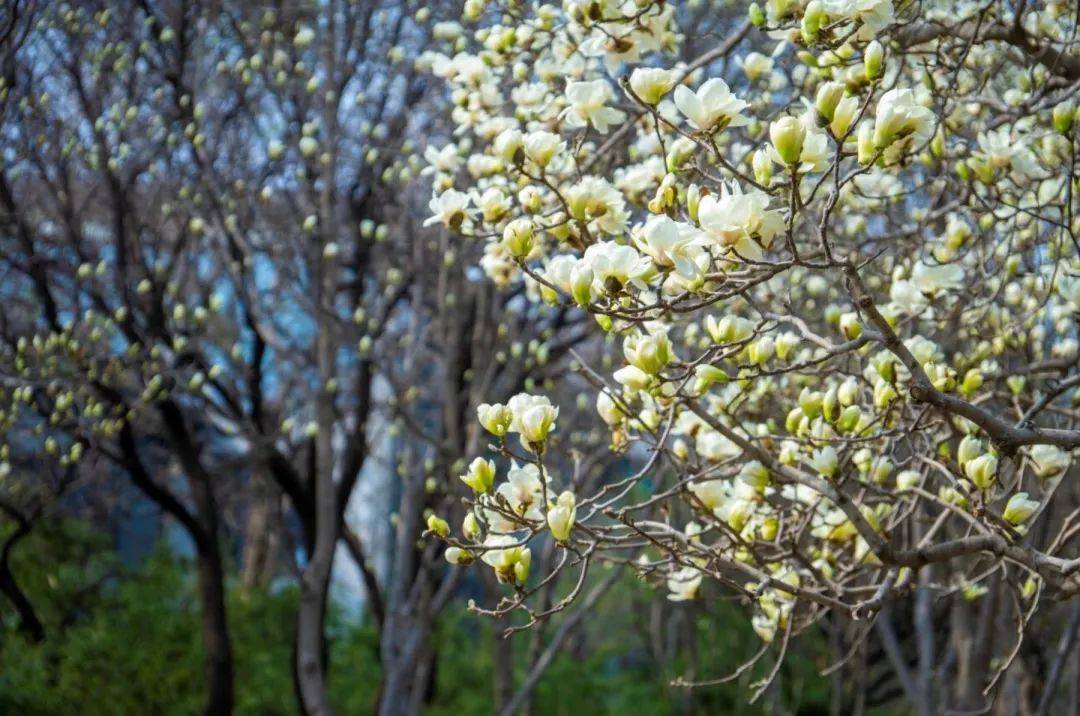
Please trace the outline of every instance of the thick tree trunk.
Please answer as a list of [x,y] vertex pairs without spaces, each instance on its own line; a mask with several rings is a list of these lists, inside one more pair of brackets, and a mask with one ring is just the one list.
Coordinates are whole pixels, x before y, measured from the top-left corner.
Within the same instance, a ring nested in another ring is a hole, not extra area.
[[[327,666],[327,652],[324,632],[330,581],[336,547],[341,531],[342,523],[335,480],[332,435],[334,420],[333,395],[324,392],[319,397],[316,407],[319,432],[315,440],[315,472],[314,479],[315,541],[300,579],[300,602],[298,607],[295,650],[295,674],[302,712],[308,716],[326,716],[333,713],[329,700],[326,678]],[[333,352],[329,327],[323,324],[317,339],[318,366],[323,386],[334,375]]]
[[274,556],[278,547],[277,515],[278,511],[278,493],[270,481],[257,473],[252,479],[252,497],[245,529],[243,564],[240,577],[241,585],[246,589],[265,586],[273,576],[274,568]]
[[214,479],[201,462],[199,449],[185,421],[182,411],[174,401],[164,401],[159,406],[159,411],[170,436],[176,456],[187,477],[195,512],[193,516],[169,493],[155,484],[138,457],[133,432],[128,431],[123,439],[129,471],[138,486],[183,523],[196,545],[199,587],[202,611],[202,630],[207,698],[204,714],[216,716],[231,714],[234,704],[234,666],[226,610],[225,577],[219,540],[221,534],[220,517],[213,489]]
[[202,634],[207,692],[207,701],[204,714],[217,716],[231,713],[234,705],[234,677],[233,658],[227,621],[225,599],[225,583],[220,552],[214,541],[212,548],[198,555],[198,577],[200,596],[202,604]]
[[378,716],[417,716],[421,713],[423,705],[429,700],[434,672],[435,652],[431,645],[431,624],[398,614],[392,621],[394,632],[384,630],[383,647],[383,680],[377,710]]
[[332,549],[329,557],[315,554],[305,570],[301,580],[301,591],[296,630],[295,657],[296,676],[302,711],[309,716],[326,716],[333,713],[328,696],[326,684],[326,650],[324,628],[326,613],[329,577],[332,566]]

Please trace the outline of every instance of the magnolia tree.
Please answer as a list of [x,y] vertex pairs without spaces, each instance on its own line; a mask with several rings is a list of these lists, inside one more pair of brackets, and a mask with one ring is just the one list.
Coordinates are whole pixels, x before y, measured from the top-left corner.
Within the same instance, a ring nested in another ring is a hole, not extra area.
[[[649,456],[633,475],[584,494],[553,466],[566,457],[548,445],[560,428],[560,409],[542,394],[524,393],[476,411],[490,443],[461,476],[473,493],[463,526],[431,516],[428,531],[446,544],[446,560],[494,572],[507,594],[488,614],[524,613],[523,626],[535,623],[580,596],[595,563],[625,564],[679,602],[730,589],[742,597],[765,652],[778,655],[760,688],[769,685],[793,636],[838,615],[871,625],[886,604],[909,593],[972,604],[993,588],[1008,626],[954,704],[989,694],[1015,660],[1039,606],[1080,595],[1071,453],[1080,444],[1078,348],[1074,320],[1080,301],[1074,96],[1080,76],[1071,3],[894,2],[890,0],[779,0],[728,9],[730,34],[684,60],[680,7],[665,2],[568,0],[560,6],[469,0],[463,14],[474,25],[435,28],[447,44],[418,61],[450,85],[456,140],[426,153],[435,178],[430,220],[465,244],[483,244],[482,270],[499,286],[523,288],[532,302],[587,312],[622,354],[579,364],[616,452],[642,446]],[[891,652],[905,691],[924,714],[936,710],[928,665],[908,674],[902,655]],[[555,606],[538,606],[534,595],[565,569],[577,576]],[[562,553],[551,569],[533,574],[535,545],[552,541]],[[921,620],[919,648],[934,656],[932,621]],[[1060,676],[1060,655],[1044,683],[1043,710]]]

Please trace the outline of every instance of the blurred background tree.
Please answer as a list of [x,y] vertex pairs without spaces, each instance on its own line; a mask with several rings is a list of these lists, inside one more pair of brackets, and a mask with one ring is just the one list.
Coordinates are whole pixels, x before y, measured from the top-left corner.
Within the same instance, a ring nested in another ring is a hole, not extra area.
[[[481,245],[463,249],[445,231],[422,227],[431,188],[420,159],[455,131],[446,112],[455,100],[412,62],[437,39],[452,42],[461,2],[248,2],[241,0],[7,0],[0,16],[0,713],[535,713],[843,713],[895,704],[903,692],[879,642],[840,622],[800,645],[759,704],[745,703],[759,674],[744,670],[725,683],[689,690],[671,682],[735,672],[759,647],[738,605],[722,600],[660,608],[653,591],[615,570],[589,576],[586,598],[534,630],[503,637],[508,624],[466,614],[468,600],[491,604],[501,592],[494,579],[447,566],[438,544],[418,539],[432,511],[461,523],[465,459],[483,450],[476,405],[541,387],[564,392],[555,449],[573,457],[559,467],[583,486],[626,477],[642,456],[611,456],[572,365],[574,351],[602,357],[612,351],[582,314],[535,306],[483,279]],[[686,6],[688,58],[735,34],[735,48],[747,32],[740,7]],[[910,615],[897,609],[898,640],[908,648]],[[568,585],[553,582],[546,597],[551,603]],[[533,558],[548,563],[558,556],[551,548]]]

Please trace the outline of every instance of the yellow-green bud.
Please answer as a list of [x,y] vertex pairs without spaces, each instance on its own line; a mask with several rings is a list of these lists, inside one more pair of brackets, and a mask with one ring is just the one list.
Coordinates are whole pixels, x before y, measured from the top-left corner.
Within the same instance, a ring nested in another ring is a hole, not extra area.
[[820,86],[816,95],[815,107],[818,113],[827,121],[831,122],[834,116],[837,106],[844,95],[844,86],[838,82],[828,82]]
[[872,81],[881,75],[883,69],[884,49],[880,42],[874,40],[867,45],[864,54],[864,63],[866,78]]
[[433,514],[427,518],[427,527],[428,531],[444,539],[448,537],[450,533],[449,524],[443,519]]
[[770,138],[778,155],[784,163],[790,166],[798,165],[805,136],[805,130],[797,118],[790,116],[786,116],[772,122],[770,126]]
[[1055,106],[1052,113],[1052,122],[1056,131],[1063,135],[1068,135],[1072,128],[1074,122],[1076,110],[1075,105],[1072,100],[1066,100]]
[[748,16],[751,23],[756,27],[763,27],[766,22],[766,17],[764,12],[758,3],[755,2],[750,5],[748,9]]

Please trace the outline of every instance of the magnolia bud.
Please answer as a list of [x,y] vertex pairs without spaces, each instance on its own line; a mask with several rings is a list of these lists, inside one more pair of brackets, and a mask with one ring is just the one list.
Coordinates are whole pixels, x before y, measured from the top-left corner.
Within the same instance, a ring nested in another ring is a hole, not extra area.
[[479,494],[489,492],[494,484],[495,474],[495,465],[493,461],[487,460],[477,456],[470,465],[467,472],[459,478],[474,491]]
[[858,162],[864,166],[870,164],[873,160],[875,155],[874,134],[874,126],[872,122],[868,120],[860,123],[857,136],[857,144]]
[[758,183],[768,186],[771,181],[772,175],[772,160],[767,151],[763,149],[759,149],[753,156],[752,164],[755,177]]
[[593,273],[591,268],[583,262],[579,262],[572,269],[570,275],[570,284],[572,297],[579,305],[584,306],[588,305],[592,299],[592,295]]
[[845,433],[851,432],[857,428],[862,418],[861,409],[855,405],[850,405],[844,408],[836,422],[837,429]]
[[751,461],[744,464],[737,476],[737,479],[744,484],[752,488],[759,493],[763,492],[769,483],[769,471],[763,464],[758,461]]
[[507,406],[500,404],[482,404],[477,407],[478,419],[482,426],[489,432],[499,437],[505,436],[513,418],[512,412]]
[[466,538],[475,540],[481,535],[482,531],[480,523],[478,519],[474,513],[468,512],[463,520],[462,533]]
[[822,475],[826,477],[834,477],[838,469],[838,456],[835,450],[832,446],[827,446],[814,451],[811,461],[811,466],[815,469]]
[[1073,125],[1075,117],[1075,106],[1072,100],[1066,100],[1055,106],[1052,113],[1052,122],[1056,131],[1063,135],[1068,135]]
[[775,352],[775,342],[773,338],[769,336],[764,336],[751,344],[747,350],[748,356],[753,363],[759,366],[762,366],[769,361]]
[[429,532],[433,533],[441,538],[446,538],[449,536],[450,532],[449,524],[443,519],[433,514],[427,518],[427,528]]
[[848,312],[841,315],[839,322],[839,327],[844,336],[850,340],[854,340],[861,335],[863,328],[859,320],[858,314],[854,312]]
[[867,45],[864,54],[864,63],[866,78],[871,81],[879,77],[883,69],[884,49],[880,42],[874,40]]
[[799,406],[806,417],[812,419],[816,417],[821,413],[824,397],[822,393],[815,391],[811,391],[807,388],[803,388],[798,398]]
[[444,556],[447,562],[455,565],[466,566],[472,563],[475,559],[471,553],[458,547],[450,547],[445,550]]
[[766,16],[763,10],[758,3],[755,2],[750,5],[748,9],[748,16],[751,23],[756,27],[763,27],[766,22]]
[[836,421],[839,416],[839,412],[840,408],[838,403],[837,394],[837,388],[834,386],[828,389],[825,393],[822,400],[822,416],[826,421],[831,423]]
[[572,492],[566,491],[559,496],[556,506],[549,510],[547,517],[548,524],[552,534],[557,542],[564,543],[568,541],[575,521],[576,513],[575,498]]
[[837,393],[840,404],[846,407],[852,405],[858,397],[858,383],[853,377],[849,377],[839,387]]
[[797,118],[789,116],[785,116],[773,122],[770,126],[770,137],[777,154],[784,163],[790,166],[798,164],[805,135],[805,130]]
[[801,25],[801,34],[804,41],[809,44],[815,40],[819,32],[822,25],[826,22],[827,18],[821,3],[819,0],[813,0],[806,6]]
[[1003,515],[1004,519],[1008,522],[1014,525],[1019,525],[1029,519],[1039,507],[1039,502],[1034,500],[1029,499],[1028,493],[1024,492],[1020,492],[1012,496],[1007,503]]
[[902,491],[910,490],[915,487],[920,483],[921,479],[920,473],[914,470],[906,470],[899,473],[896,478],[896,484],[898,489]]
[[996,478],[998,462],[996,457],[991,454],[986,453],[969,461],[965,467],[965,475],[978,487],[984,490],[991,487]]
[[827,121],[831,122],[834,116],[837,106],[844,95],[844,86],[838,82],[827,82],[820,87],[816,95],[815,107],[818,113]]
[[649,105],[654,106],[670,91],[675,82],[675,75],[672,71],[655,68],[637,68],[632,73],[629,80],[630,86],[634,93],[644,102]]
[[508,223],[504,230],[502,244],[513,257],[520,260],[525,259],[531,252],[534,245],[534,228],[532,223],[529,219],[519,218]]
[[781,334],[776,340],[776,354],[779,359],[785,361],[789,359],[800,342],[800,337],[796,334],[789,331]]
[[702,195],[700,187],[696,184],[692,184],[687,190],[686,195],[687,212],[692,222],[698,222],[698,211]]
[[960,390],[964,395],[969,397],[983,385],[983,377],[981,371],[973,368],[967,371],[960,386]]
[[982,444],[978,439],[971,435],[966,435],[961,441],[957,450],[957,462],[962,468],[968,462],[982,453]]
[[873,398],[875,407],[882,409],[886,408],[898,395],[894,387],[888,382],[881,380],[875,385]]
[[893,463],[887,459],[883,459],[876,463],[873,470],[872,479],[875,484],[880,485],[884,485],[891,474],[893,470]]
[[838,103],[834,111],[832,119],[830,123],[829,128],[833,135],[838,138],[846,136],[859,110],[859,101],[856,96],[842,98]]

